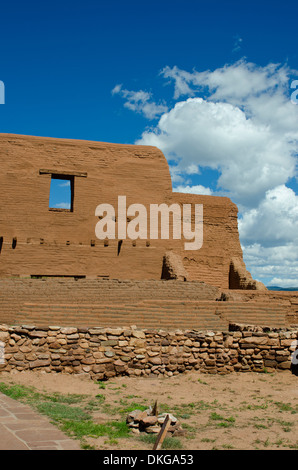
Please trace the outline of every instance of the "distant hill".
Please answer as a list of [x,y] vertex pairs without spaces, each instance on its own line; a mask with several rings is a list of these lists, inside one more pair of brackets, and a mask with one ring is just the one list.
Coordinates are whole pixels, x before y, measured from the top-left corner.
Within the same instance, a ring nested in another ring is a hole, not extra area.
[[277,286],[267,286],[268,291],[269,290],[278,291],[298,291],[298,286],[296,287],[291,287],[285,288]]

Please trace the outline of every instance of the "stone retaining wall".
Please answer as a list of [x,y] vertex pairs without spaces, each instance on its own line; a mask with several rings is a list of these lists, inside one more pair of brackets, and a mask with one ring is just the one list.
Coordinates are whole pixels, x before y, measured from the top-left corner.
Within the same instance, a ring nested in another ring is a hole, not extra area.
[[297,348],[298,329],[282,329],[231,324],[228,332],[220,332],[187,330],[183,331],[141,330],[133,326],[129,328],[76,328],[52,326],[45,328],[39,328],[32,326],[14,326],[0,325],[0,348],[4,354],[4,360],[0,358],[0,371],[25,370],[39,370],[72,374],[87,373],[94,380],[104,380],[119,375],[146,376],[151,374],[171,376],[190,370],[200,370],[200,372],[225,374],[235,371],[245,372],[250,371],[262,372],[267,371],[291,369],[293,365],[291,359],[293,353]]

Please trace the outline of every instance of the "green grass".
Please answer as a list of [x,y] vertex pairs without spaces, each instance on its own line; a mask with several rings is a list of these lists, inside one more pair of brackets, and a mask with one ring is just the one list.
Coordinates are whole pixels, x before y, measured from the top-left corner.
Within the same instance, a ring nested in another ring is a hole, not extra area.
[[210,403],[202,400],[196,402],[192,402],[179,405],[174,405],[170,407],[168,404],[164,403],[158,404],[158,408],[161,413],[170,413],[174,414],[177,418],[188,419],[194,414],[198,412],[212,408],[218,408],[219,406],[216,400]]
[[[34,388],[17,385],[8,385],[0,382],[0,392],[14,399],[30,405],[40,413],[49,417],[51,421],[66,433],[71,436],[81,440],[82,444],[82,448],[89,448],[88,444],[83,440],[87,437],[92,437],[107,436],[111,442],[115,442],[119,438],[130,436],[130,430],[127,426],[125,421],[110,421],[104,424],[98,424],[93,422],[89,411],[96,409],[105,402],[105,395],[99,394],[93,399],[86,401],[86,395],[82,395],[74,394],[64,395],[56,393],[52,394],[37,392]],[[124,414],[129,409],[133,410],[140,405],[133,403],[125,409],[120,409]],[[73,406],[80,402],[82,406]],[[147,409],[144,405],[141,409]]]
[[292,444],[288,444],[288,447],[292,449],[298,450],[298,440],[296,443]]
[[269,438],[268,438],[264,441],[259,440],[261,439],[257,439],[252,443],[254,444],[258,444],[258,445],[260,444],[264,446],[262,447],[268,447],[270,444]]
[[85,409],[89,411],[95,411],[101,409],[102,409],[102,404],[103,404],[105,400],[105,396],[101,394],[99,394],[95,396],[97,397],[88,400],[85,406]]
[[227,449],[234,449],[234,447],[230,444],[224,444],[223,443],[222,448]]
[[105,389],[106,388],[106,384],[104,383],[105,382],[99,381],[96,383],[98,384],[100,389]]
[[91,437],[95,438],[103,436],[107,436],[111,439],[115,439],[129,437],[130,431],[125,422],[118,422],[114,421],[108,422],[104,424],[97,424],[90,420],[84,421],[69,420],[64,422],[63,423],[61,429],[68,434],[77,438],[80,439],[87,437]]
[[90,415],[80,408],[78,407],[74,407],[61,403],[45,402],[37,403],[36,407],[38,412],[47,416],[51,418],[52,420],[62,422],[60,421],[69,420],[78,421],[90,419]]
[[[30,405],[40,413],[47,416],[54,424],[71,437],[79,440],[82,449],[95,449],[90,439],[103,437],[96,445],[107,445],[121,448],[120,438],[129,438],[142,441],[150,446],[155,443],[157,435],[141,433],[138,437],[132,433],[125,421],[127,414],[136,409],[143,411],[154,405],[154,398],[151,403],[141,396],[130,394],[135,391],[112,383],[96,382],[98,386],[97,395],[48,393],[48,391],[38,391],[32,387],[27,387],[15,384],[8,384],[0,382],[0,391],[14,399]],[[297,449],[298,444],[285,438],[291,438],[291,433],[295,424],[295,417],[290,415],[297,413],[298,408],[294,401],[289,403],[267,398],[270,396],[251,395],[236,408],[233,403],[223,403],[208,396],[206,400],[199,400],[200,395],[193,396],[192,401],[176,405],[174,392],[170,397],[167,393],[163,396],[166,403],[158,403],[158,413],[168,412],[177,417],[187,433],[181,440],[174,437],[168,437],[164,440],[162,449],[184,449],[181,441],[187,443],[189,439],[197,439],[215,446],[214,449],[232,449],[232,440],[225,444],[220,444],[220,439],[201,438],[204,431],[211,429],[220,435],[233,430],[224,429],[240,425],[241,411],[250,410],[246,415],[246,425],[251,426],[259,439],[255,440],[252,445],[257,446],[262,449],[267,449],[273,446]],[[269,442],[267,431],[273,424],[277,425],[282,435]],[[96,411],[101,415],[106,415],[106,420],[98,422],[93,421],[91,414]],[[201,390],[205,385],[199,378],[198,382],[202,383]],[[275,413],[270,417],[270,411]],[[122,395],[116,396],[122,391]],[[231,392],[230,388],[225,389]]]
[[219,427],[228,427],[233,426],[235,422],[235,418],[233,417],[226,418],[220,415],[215,412],[212,412],[209,417],[209,420],[212,421],[221,421],[216,425]]
[[298,408],[297,404],[294,408],[290,403],[276,402],[274,402],[274,404],[278,407],[280,412],[286,411],[290,411],[293,415],[294,414],[298,412]]
[[33,388],[21,386],[19,385],[7,385],[1,382],[0,385],[0,392],[12,398],[13,399],[21,401],[25,401],[37,399],[39,398],[40,394],[36,392]]
[[148,409],[148,405],[145,405],[134,402],[128,403],[124,400],[120,400],[120,405],[121,403],[122,407],[118,407],[117,410],[120,414],[126,414],[137,409],[142,411],[146,411],[144,410]]
[[58,403],[72,404],[81,403],[84,398],[86,398],[86,395],[78,394],[71,394],[65,395],[57,393],[55,393],[51,395],[43,395],[43,398],[53,402]]
[[[174,437],[166,437],[163,442],[161,448],[169,450],[174,449],[181,449],[183,448],[182,444],[180,440]],[[158,435],[152,434],[145,434],[141,436],[139,436],[139,440],[145,443],[152,445],[156,442],[157,436]]]
[[206,385],[208,385],[208,383],[199,378],[198,381],[200,383]]
[[263,424],[254,424],[254,427],[257,429],[268,429],[268,426],[267,426]]
[[49,401],[56,403],[63,403],[71,405],[72,404],[79,403],[87,396],[80,394],[71,394],[65,395],[57,393],[57,392],[50,395],[49,394],[37,392],[33,387],[27,387],[15,384],[16,385],[8,385],[2,382],[0,384],[0,391],[13,399],[29,403],[32,402],[36,402],[40,400]]
[[184,423],[183,424],[183,430],[184,428],[187,432],[187,439],[194,439],[196,435],[197,431],[197,427],[195,426],[191,426],[190,424]]
[[280,420],[275,420],[275,422],[279,424],[282,428],[284,432],[291,432],[292,430],[292,426],[294,426],[295,422],[286,421]]

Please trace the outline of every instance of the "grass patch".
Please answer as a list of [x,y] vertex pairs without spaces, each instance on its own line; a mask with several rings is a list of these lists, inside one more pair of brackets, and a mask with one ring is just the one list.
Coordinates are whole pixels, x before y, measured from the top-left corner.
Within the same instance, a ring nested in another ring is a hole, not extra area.
[[186,423],[183,423],[183,429],[187,430],[187,439],[194,439],[198,430],[197,427],[191,425]]
[[[181,449],[183,448],[182,444],[180,440],[174,437],[166,437],[163,442],[161,448],[164,449],[170,450],[171,449]],[[139,440],[147,444],[153,445],[156,441],[157,437],[157,435],[148,434],[144,434],[144,435],[139,436]]]
[[[47,393],[39,393],[33,388],[17,385],[7,385],[0,382],[0,391],[6,395],[14,399],[30,405],[40,413],[49,417],[53,423],[66,433],[71,436],[82,440],[82,448],[88,448],[88,444],[84,443],[83,439],[86,437],[92,437],[107,436],[111,441],[123,437],[129,437],[130,431],[125,422],[108,422],[104,424],[98,424],[93,422],[89,411],[99,408],[104,402],[106,396],[99,394],[93,399],[84,402],[86,395],[71,394],[65,395],[55,393],[51,395]],[[119,410],[126,413],[129,408],[134,409],[140,406],[134,403],[125,409]],[[73,406],[80,402],[83,406]]]
[[78,407],[74,407],[61,403],[46,402],[37,403],[36,408],[38,412],[47,416],[51,418],[52,420],[57,421],[69,420],[78,421],[90,419],[90,415],[80,408]]
[[98,384],[100,389],[105,389],[106,388],[106,384],[104,383],[105,382],[99,381],[96,383]]
[[74,404],[81,403],[84,398],[86,398],[86,395],[76,394],[72,394],[64,395],[59,393],[55,393],[51,395],[42,395],[43,399],[45,399],[55,403],[59,403],[70,404],[68,405]]
[[40,394],[33,389],[33,388],[21,386],[16,384],[17,385],[8,385],[6,384],[1,382],[0,385],[0,392],[1,392],[6,395],[13,399],[21,401],[28,401],[36,399],[40,398]]
[[[248,404],[245,402],[240,403],[244,406],[241,406],[240,411],[247,410],[253,410],[251,411],[259,410],[263,410],[268,409],[268,401],[267,403],[263,403],[258,405],[259,404]],[[258,397],[252,397],[253,400],[260,400],[260,398]]]
[[233,426],[235,422],[235,418],[231,416],[232,417],[226,418],[224,417],[215,412],[212,412],[209,417],[209,420],[212,421],[221,421],[216,425],[219,427],[228,427]]
[[200,383],[204,385],[208,385],[208,383],[199,378],[198,381]]
[[252,443],[255,444],[262,445],[264,445],[262,446],[267,448],[270,444],[269,438],[268,437],[265,441],[259,440],[261,439],[257,439]]
[[126,414],[137,409],[143,411],[147,410],[148,409],[148,405],[145,405],[134,402],[130,403],[128,403],[124,400],[120,401],[120,402],[123,406],[118,408],[119,413],[122,414]]
[[292,444],[288,444],[288,446],[291,450],[292,449],[298,450],[298,440],[296,443]]
[[268,429],[269,426],[267,426],[263,424],[254,424],[254,427],[257,429]]
[[295,422],[286,421],[280,420],[275,420],[275,422],[279,424],[282,428],[284,432],[288,432],[292,431],[292,426],[294,426]]
[[102,408],[102,404],[103,404],[105,400],[105,396],[100,394],[98,395],[96,395],[96,397],[92,399],[89,399],[85,406],[85,409],[92,412]]
[[280,412],[286,411],[290,411],[292,414],[296,414],[298,412],[298,408],[297,404],[294,408],[290,403],[276,402],[274,402],[274,404],[278,407]]
[[214,443],[216,440],[217,439],[203,438],[202,437],[201,442],[212,443]]
[[145,405],[141,404],[135,402],[129,403],[125,400],[120,400],[120,404],[123,406],[113,406],[109,403],[105,403],[101,406],[101,410],[106,414],[112,416],[119,415],[123,416],[127,414],[136,409],[143,411],[147,410],[149,405]]
[[211,403],[201,400],[197,402],[192,402],[179,405],[174,405],[170,407],[168,404],[162,403],[158,406],[160,413],[169,413],[174,414],[177,418],[188,419],[194,414],[198,412],[212,408],[216,408],[219,406],[216,400]]
[[93,422],[92,420],[84,421],[69,420],[62,423],[61,429],[65,432],[71,436],[81,439],[87,437],[91,437],[95,438],[103,436],[107,436],[110,439],[115,439],[129,437],[130,431],[125,422],[119,422],[113,421],[102,424],[98,424]]

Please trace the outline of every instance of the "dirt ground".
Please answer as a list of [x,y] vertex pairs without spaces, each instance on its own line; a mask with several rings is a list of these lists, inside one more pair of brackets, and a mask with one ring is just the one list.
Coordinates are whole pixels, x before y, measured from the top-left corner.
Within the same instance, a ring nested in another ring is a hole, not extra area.
[[[104,396],[104,408],[93,411],[93,420],[98,423],[120,419],[116,412],[109,415],[109,410],[115,409],[121,405],[129,405],[133,403],[151,406],[157,400],[160,411],[166,406],[168,411],[177,416],[186,434],[178,438],[180,442],[178,449],[190,450],[231,449],[249,450],[298,449],[298,378],[289,371],[271,373],[235,373],[227,375],[209,375],[198,372],[190,372],[167,378],[155,377],[116,377],[99,385],[86,376],[78,375],[53,374],[37,372],[0,373],[0,382],[19,384],[32,387],[41,392],[68,394],[84,394],[91,398],[99,394]],[[104,437],[87,439],[88,444],[96,449],[119,449],[123,450],[144,449],[152,449],[152,443],[142,442],[139,437],[133,434],[128,438],[122,438],[115,440],[108,440]]]

